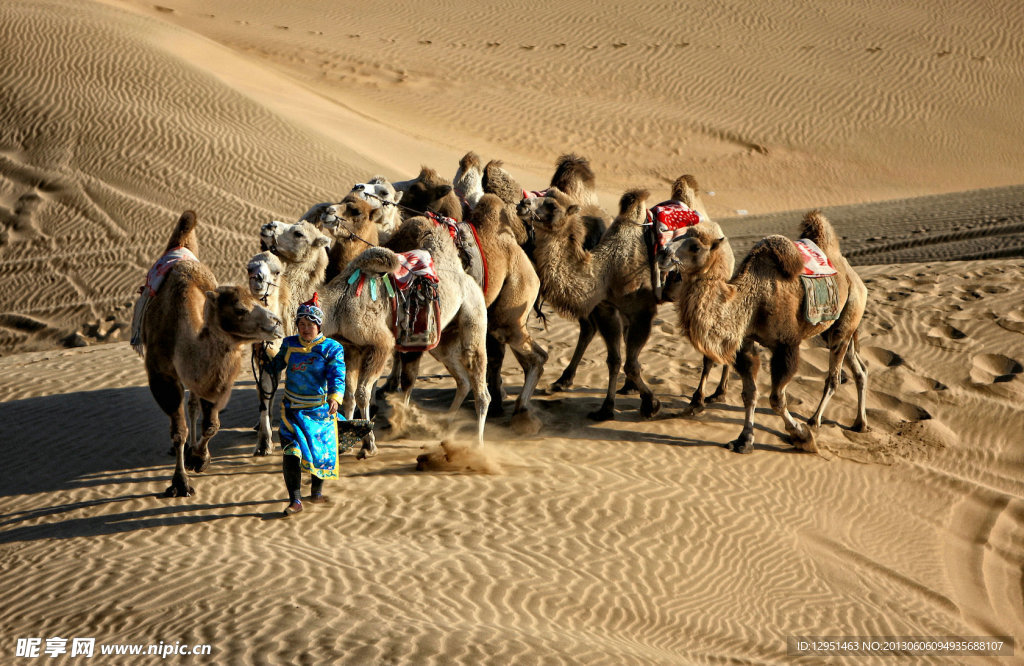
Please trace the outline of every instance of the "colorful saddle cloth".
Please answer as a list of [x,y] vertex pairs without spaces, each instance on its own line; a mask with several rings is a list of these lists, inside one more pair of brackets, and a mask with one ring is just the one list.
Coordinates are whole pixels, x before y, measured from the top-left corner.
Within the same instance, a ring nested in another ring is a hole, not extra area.
[[655,254],[667,245],[672,239],[685,233],[686,229],[697,224],[701,221],[700,214],[690,208],[682,201],[669,200],[660,203],[648,210],[647,215],[648,222],[652,227]]
[[425,215],[436,224],[445,227],[452,239],[459,253],[465,272],[474,278],[483,291],[487,292],[488,280],[488,274],[486,258],[481,247],[476,229],[470,222],[459,222],[451,218],[428,211]]
[[166,276],[176,263],[187,260],[192,261],[198,261],[198,259],[191,251],[184,247],[176,247],[167,251],[148,271],[145,285],[138,289],[139,297],[134,307],[131,329],[130,346],[142,356],[144,342],[141,337],[142,322],[150,299],[155,296]]
[[804,315],[807,322],[814,325],[838,319],[840,311],[837,277],[837,271],[823,251],[810,239],[801,239],[793,242],[804,261],[803,272],[800,276],[804,291]]
[[430,254],[423,249],[398,254],[400,267],[393,275],[398,289],[394,296],[392,329],[396,339],[396,348],[400,351],[426,351],[434,348],[439,343],[441,331],[438,280]]

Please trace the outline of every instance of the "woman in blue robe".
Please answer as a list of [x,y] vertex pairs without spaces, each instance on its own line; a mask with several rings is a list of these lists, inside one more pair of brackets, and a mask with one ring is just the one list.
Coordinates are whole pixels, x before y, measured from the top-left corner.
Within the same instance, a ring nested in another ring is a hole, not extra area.
[[298,307],[296,323],[299,335],[286,337],[272,363],[274,373],[286,372],[281,422],[279,432],[283,454],[283,471],[290,502],[283,512],[286,517],[303,510],[300,490],[302,469],[311,474],[311,495],[308,501],[315,504],[328,501],[322,492],[324,479],[338,479],[338,436],[337,421],[344,418],[339,412],[345,389],[345,365],[343,345],[322,335],[323,310],[319,309],[315,293],[314,298]]

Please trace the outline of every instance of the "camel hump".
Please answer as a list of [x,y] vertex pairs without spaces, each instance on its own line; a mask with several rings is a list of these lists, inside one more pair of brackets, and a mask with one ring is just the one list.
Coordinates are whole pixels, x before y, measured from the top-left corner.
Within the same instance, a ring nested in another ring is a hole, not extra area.
[[699,188],[695,177],[688,174],[684,174],[675,180],[672,185],[672,190],[671,199],[683,202],[692,209],[696,199],[696,195]]
[[474,167],[479,168],[481,165],[479,155],[472,151],[465,154],[461,159],[459,163],[459,169],[461,173],[465,173],[470,169]]
[[401,266],[396,253],[384,247],[371,247],[355,257],[349,264],[344,274],[349,275],[357,269],[365,273],[380,274],[393,273]]
[[625,192],[620,199],[619,208],[619,215],[632,221],[637,222],[642,222],[646,221],[646,202],[650,196],[649,190],[641,188],[637,188]]
[[184,247],[191,251],[194,255],[198,256],[198,242],[196,232],[197,218],[195,212],[187,209],[180,217],[176,226],[172,233],[165,250],[166,252],[178,247]]
[[551,180],[550,185],[566,192],[577,193],[580,185],[593,189],[595,182],[595,177],[587,159],[573,153],[561,155],[556,162],[556,168]]
[[506,207],[505,202],[495,194],[485,193],[480,199],[475,207],[470,214],[469,220],[476,228],[482,232],[490,232],[500,229],[503,225],[502,213]]
[[492,160],[484,167],[481,186],[484,192],[496,195],[506,204],[515,205],[523,198],[523,190],[519,183],[503,168],[503,162],[499,160]]
[[795,247],[793,241],[781,235],[773,235],[764,238],[756,243],[744,261],[737,273],[745,273],[765,264],[772,265],[785,279],[794,279],[803,272],[803,257]]
[[799,237],[810,239],[829,256],[839,252],[839,244],[833,227],[823,213],[819,210],[812,210],[805,215],[800,226]]

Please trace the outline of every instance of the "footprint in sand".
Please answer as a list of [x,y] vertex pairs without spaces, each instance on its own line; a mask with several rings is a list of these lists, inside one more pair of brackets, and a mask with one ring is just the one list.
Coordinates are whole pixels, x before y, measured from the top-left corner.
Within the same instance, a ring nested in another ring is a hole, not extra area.
[[905,363],[903,357],[893,351],[878,347],[869,347],[863,351],[864,358],[874,363],[882,366],[886,368],[891,368],[901,366]]
[[1024,309],[1002,314],[996,314],[994,318],[995,323],[1004,329],[1020,333],[1024,333]]
[[1013,381],[1024,371],[1024,367],[1019,361],[1000,354],[980,354],[973,357],[970,372],[970,380],[977,385],[983,385]]
[[878,391],[870,390],[869,394],[881,408],[906,420],[913,421],[922,421],[931,419],[932,415],[925,409],[919,405],[905,401],[898,397],[893,395]]
[[941,323],[932,327],[925,333],[930,342],[943,342],[951,340],[956,341],[960,341],[966,339],[968,335],[958,328],[947,323]]

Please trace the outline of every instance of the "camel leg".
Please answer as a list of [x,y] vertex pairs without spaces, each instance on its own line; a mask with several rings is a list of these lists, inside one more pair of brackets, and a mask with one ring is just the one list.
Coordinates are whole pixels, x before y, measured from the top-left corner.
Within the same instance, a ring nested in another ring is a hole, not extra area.
[[689,416],[701,413],[705,407],[705,395],[707,380],[715,363],[709,357],[704,356],[702,370],[698,384],[692,396],[689,404],[682,414],[685,416]]
[[753,444],[754,415],[756,406],[757,394],[756,380],[760,364],[759,354],[754,342],[750,340],[745,340],[737,354],[735,362],[735,369],[742,378],[743,386],[742,395],[745,411],[743,428],[738,438],[726,445],[727,449],[739,453],[752,453],[754,449]]
[[462,352],[460,360],[466,369],[473,392],[477,418],[477,442],[479,446],[483,446],[484,436],[485,420],[491,400],[486,381],[486,349],[485,344],[472,346]]
[[402,369],[401,352],[394,352],[392,359],[392,364],[391,371],[387,380],[381,390],[381,394],[387,394],[400,390],[401,386],[401,375]]
[[349,344],[345,349],[345,361],[346,365],[345,388],[341,409],[342,415],[348,420],[354,418],[357,405],[357,387],[362,377],[361,372],[363,355],[363,350]]
[[729,364],[724,364],[722,370],[719,386],[714,393],[707,397],[706,402],[714,403],[723,402],[727,391],[729,378],[731,369]]
[[522,368],[524,372],[524,383],[515,403],[511,424],[514,431],[522,435],[532,435],[538,433],[542,425],[540,419],[533,414],[530,405],[530,401],[541,376],[548,356],[546,352],[524,329],[521,334],[510,340],[509,345]]
[[[375,395],[375,385],[387,362],[388,356],[388,347],[372,347],[362,353],[359,371],[359,388],[357,389],[358,405],[361,418],[371,419],[371,400]],[[375,443],[375,436],[372,429],[369,434],[363,438],[360,450],[356,453],[357,459],[363,459],[377,455],[378,449]]]
[[799,343],[794,344],[780,344],[773,349],[770,363],[771,371],[771,386],[770,403],[773,411],[783,419],[786,430],[794,447],[813,452],[817,450],[813,434],[807,426],[795,420],[788,410],[788,399],[786,393],[786,387],[797,371],[799,360]]
[[823,414],[827,405],[833,396],[840,382],[843,361],[847,354],[848,347],[850,342],[849,338],[838,338],[833,335],[830,346],[829,367],[824,386],[822,397],[816,410],[807,422],[816,428],[820,427]]
[[260,365],[257,381],[259,396],[259,412],[258,441],[252,456],[268,456],[272,449],[272,427],[270,413],[274,395],[274,379],[272,371]]
[[597,325],[593,311],[588,317],[578,319],[580,329],[577,343],[570,361],[560,376],[550,387],[550,391],[564,391],[571,388],[578,366],[582,359],[586,350],[597,332]]
[[639,356],[650,335],[654,311],[640,313],[630,321],[626,331],[626,350],[625,371],[627,379],[633,381],[641,395],[641,404],[640,411],[642,417],[649,418],[657,414],[661,406],[660,401],[643,379],[642,372],[642,366],[639,360]]
[[866,411],[866,394],[867,378],[868,374],[866,366],[863,362],[858,353],[856,339],[849,345],[846,357],[846,361],[854,376],[858,392],[858,413],[851,430],[858,432],[863,432],[868,429]]
[[184,404],[184,390],[175,378],[161,374],[147,368],[148,372],[150,389],[159,407],[170,418],[170,427],[171,449],[176,458],[175,472],[171,484],[165,491],[165,497],[184,497],[192,495],[195,491],[189,483],[189,479],[184,462],[184,452],[189,433]]
[[[629,395],[641,393],[639,386],[635,382],[627,373],[622,387],[617,392],[618,395]],[[620,319],[623,325],[623,338],[628,341],[629,337],[629,326],[631,322],[619,312]],[[627,347],[627,359],[628,357],[628,345]],[[649,328],[648,335],[649,337]]]
[[598,331],[605,343],[607,355],[606,360],[608,372],[608,382],[606,396],[604,401],[599,409],[588,414],[588,418],[599,421],[614,419],[615,388],[622,363],[620,348],[622,339],[622,324],[616,311],[608,306],[597,318]]
[[505,394],[502,384],[501,371],[505,353],[505,343],[502,338],[489,331],[486,339],[487,361],[486,377],[490,395],[495,397],[490,406],[489,416],[498,417],[504,414],[503,402]]
[[207,469],[212,457],[209,450],[209,442],[219,429],[219,410],[213,403],[196,397],[194,393],[190,392],[189,404],[190,420],[197,418],[201,411],[202,417],[202,434],[186,453],[185,458],[186,469],[201,473]]
[[418,377],[419,366],[422,356],[422,352],[402,352],[399,354],[400,380],[400,386],[403,396],[403,404],[406,408],[410,405],[411,397],[411,392]]

